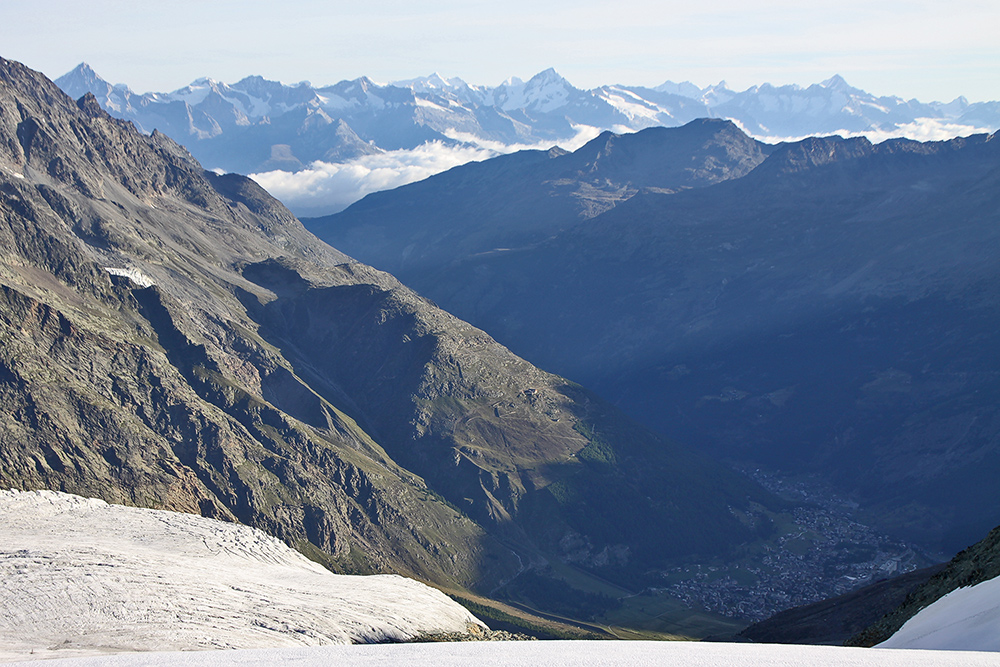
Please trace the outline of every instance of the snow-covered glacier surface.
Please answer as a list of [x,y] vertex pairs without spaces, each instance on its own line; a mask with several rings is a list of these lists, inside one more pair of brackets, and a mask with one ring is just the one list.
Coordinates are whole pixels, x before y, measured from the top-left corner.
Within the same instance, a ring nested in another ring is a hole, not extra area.
[[395,667],[403,664],[409,667],[587,667],[989,667],[1000,665],[1000,655],[993,653],[957,652],[752,644],[717,644],[688,642],[541,641],[537,642],[496,642],[337,646],[332,647],[121,655],[47,662],[46,667],[277,667]]
[[879,646],[889,648],[903,648],[1000,651],[1000,578],[995,578],[970,587],[958,589],[934,602],[911,618],[891,637]]
[[0,491],[0,662],[130,652],[268,648],[407,640],[425,633],[466,631],[470,623],[480,623],[466,610],[427,585],[395,575],[336,576],[275,539],[255,529],[180,513],[124,507],[61,493]]

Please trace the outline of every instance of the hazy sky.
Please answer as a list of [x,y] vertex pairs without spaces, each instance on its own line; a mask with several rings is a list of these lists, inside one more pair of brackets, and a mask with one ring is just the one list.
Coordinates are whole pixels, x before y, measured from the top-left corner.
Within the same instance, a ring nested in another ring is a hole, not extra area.
[[329,1],[147,0],[11,0],[0,3],[0,56],[21,61],[55,79],[84,60],[109,81],[128,83],[136,92],[174,90],[203,75],[231,83],[252,73],[289,83],[305,80],[322,85],[365,75],[382,82],[438,72],[480,84],[496,85],[509,76],[528,77],[550,66],[582,89],[612,83],[655,86],[668,79],[706,85],[725,79],[734,90],[761,83],[808,85],[839,73],[851,84],[877,94],[947,101],[964,94],[970,101],[1000,100],[1000,3],[995,0],[924,0],[754,1],[552,0],[408,0]]

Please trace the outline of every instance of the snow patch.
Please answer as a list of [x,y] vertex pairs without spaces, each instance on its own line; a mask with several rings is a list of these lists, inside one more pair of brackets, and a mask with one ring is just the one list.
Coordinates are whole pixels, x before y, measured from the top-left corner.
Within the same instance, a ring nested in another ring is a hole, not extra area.
[[419,107],[428,108],[448,113],[447,112],[450,110],[423,97],[415,96],[414,101],[415,105]]
[[105,271],[114,276],[124,277],[128,279],[136,285],[143,288],[149,287],[155,284],[151,278],[137,269],[129,268],[104,267]]
[[910,619],[891,637],[878,646],[885,648],[930,649],[1000,651],[1000,578],[995,578],[971,587],[958,589],[941,598],[922,610]]

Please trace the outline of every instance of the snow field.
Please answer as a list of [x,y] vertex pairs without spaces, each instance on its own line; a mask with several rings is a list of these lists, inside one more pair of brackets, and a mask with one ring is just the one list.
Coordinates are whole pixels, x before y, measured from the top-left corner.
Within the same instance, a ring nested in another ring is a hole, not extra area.
[[46,667],[328,667],[332,665],[339,667],[460,667],[661,667],[995,667],[1000,665],[1000,655],[993,653],[906,650],[752,644],[721,644],[686,642],[575,641],[539,641],[535,642],[489,642],[338,646],[331,647],[121,655],[46,662]]
[[424,633],[463,632],[478,619],[439,591],[397,575],[336,576],[275,539],[255,529],[180,513],[124,507],[52,491],[0,491],[0,661],[145,651],[270,648],[407,640]]

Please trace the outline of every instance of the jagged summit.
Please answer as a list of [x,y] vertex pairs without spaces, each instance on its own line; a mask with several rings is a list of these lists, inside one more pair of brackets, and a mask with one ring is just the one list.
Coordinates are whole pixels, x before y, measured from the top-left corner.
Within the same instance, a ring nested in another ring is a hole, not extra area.
[[826,80],[822,81],[820,85],[826,88],[834,90],[854,90],[838,73]]
[[82,62],[64,76],[87,80],[102,80],[87,62]]
[[110,83],[103,79],[86,63],[82,62],[74,69],[56,80],[56,84],[68,94],[76,99],[89,92],[93,93],[103,99],[108,100],[114,88]]

